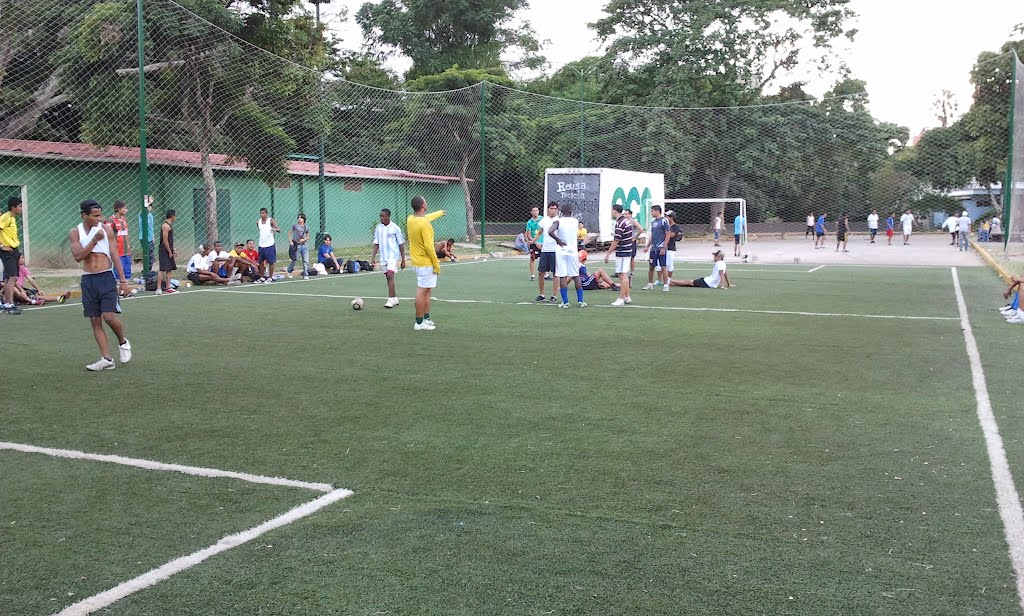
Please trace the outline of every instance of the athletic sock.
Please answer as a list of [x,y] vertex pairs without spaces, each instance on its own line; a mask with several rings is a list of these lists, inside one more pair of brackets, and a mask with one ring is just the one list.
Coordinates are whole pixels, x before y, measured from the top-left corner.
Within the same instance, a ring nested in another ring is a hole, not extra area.
[[567,288],[560,288],[560,293],[563,305],[568,303],[568,293]]
[[103,357],[104,360],[108,361],[113,362],[113,361],[112,357]]
[[430,315],[429,313],[425,313],[423,317],[423,320],[430,320]]
[[1015,295],[1013,300],[1011,304],[1011,308],[1015,310],[1019,310],[1020,308],[1020,292],[1018,291]]
[[581,288],[577,288],[576,291],[577,299],[579,303],[583,303],[584,301],[584,296],[583,289]]
[[417,325],[421,325],[423,321],[423,318],[417,316],[415,320]]

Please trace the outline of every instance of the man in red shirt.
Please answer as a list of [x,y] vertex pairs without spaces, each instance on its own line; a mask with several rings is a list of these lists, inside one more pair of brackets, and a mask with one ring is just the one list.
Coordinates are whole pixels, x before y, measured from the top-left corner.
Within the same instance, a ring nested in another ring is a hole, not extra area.
[[126,279],[130,279],[132,274],[132,263],[128,231],[127,216],[127,206],[125,202],[119,200],[114,202],[114,215],[110,217],[109,221],[116,235],[117,254],[119,255],[124,273]]
[[259,262],[259,256],[254,239],[247,240],[244,248],[245,256],[251,261],[257,264],[257,272],[260,278],[264,278],[264,268]]

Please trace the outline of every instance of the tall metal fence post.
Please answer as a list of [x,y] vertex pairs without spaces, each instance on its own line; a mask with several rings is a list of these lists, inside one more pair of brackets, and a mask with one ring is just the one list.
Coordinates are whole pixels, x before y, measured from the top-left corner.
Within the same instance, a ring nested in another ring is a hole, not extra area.
[[486,86],[487,82],[482,80],[481,85],[480,120],[480,154],[481,160],[480,183],[481,225],[480,237],[481,251],[485,250],[486,193]]
[[1005,227],[1003,230],[1004,246],[1005,255],[1012,232],[1011,209],[1013,192],[1015,188],[1014,183],[1014,140],[1016,105],[1016,83],[1018,78],[1017,69],[1019,58],[1015,49],[1011,49],[1011,62],[1013,68],[1011,72],[1011,81],[1008,141],[1008,158],[1006,176],[1002,192],[1003,204],[1003,219]]
[[139,141],[140,151],[139,168],[140,174],[139,179],[141,212],[140,216],[141,226],[139,236],[143,253],[143,277],[151,271],[152,257],[150,250],[150,244],[145,238],[152,237],[156,240],[154,230],[150,228],[146,206],[148,190],[147,137],[146,109],[145,68],[145,33],[143,11],[143,0],[137,0],[137,45],[138,67],[139,115]]

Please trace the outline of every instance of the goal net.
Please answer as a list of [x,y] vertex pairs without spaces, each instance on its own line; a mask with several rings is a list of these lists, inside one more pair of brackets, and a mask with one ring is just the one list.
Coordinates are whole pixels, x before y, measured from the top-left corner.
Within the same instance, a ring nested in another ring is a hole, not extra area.
[[[741,198],[689,198],[685,199],[665,199],[666,208],[676,210],[676,222],[683,225],[684,232],[698,232],[715,239],[715,244],[733,245],[735,232],[739,229],[740,253],[742,261],[756,260],[750,253],[748,241],[749,231],[746,200]],[[720,218],[720,237],[715,237],[716,222]],[[736,220],[742,216],[742,222]]]

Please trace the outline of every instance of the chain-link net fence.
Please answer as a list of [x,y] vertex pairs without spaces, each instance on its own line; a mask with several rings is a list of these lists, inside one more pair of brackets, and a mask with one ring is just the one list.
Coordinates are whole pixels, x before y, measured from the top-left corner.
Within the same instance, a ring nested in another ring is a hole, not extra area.
[[1011,165],[1007,175],[1006,226],[1005,253],[1006,257],[1019,259],[1024,257],[1024,65],[1015,54],[1013,60],[1012,114],[1011,121]]
[[[449,213],[435,224],[437,237],[472,242],[506,243],[523,230],[531,208],[550,200],[577,200],[586,227],[600,232],[607,207],[621,201],[646,222],[646,207],[663,200],[690,199],[673,207],[688,236],[710,236],[717,216],[727,237],[743,200],[753,253],[760,238],[805,239],[808,218],[828,213],[827,231],[834,234],[837,218],[846,213],[854,231],[867,231],[869,213],[877,211],[882,234],[888,218],[912,211],[916,230],[936,229],[947,216],[965,209],[979,223],[1002,212],[1009,145],[1010,50],[979,59],[972,76],[976,88],[970,111],[925,134],[913,148],[907,130],[872,118],[864,85],[851,82],[818,99],[793,86],[752,106],[719,108],[659,108],[601,104],[541,95],[490,83],[434,85],[391,91],[352,83],[315,69],[327,62],[315,25],[301,19],[281,23],[272,36],[262,36],[259,15],[226,7],[199,15],[172,0],[145,0],[142,23],[146,57],[139,63],[136,3],[128,0],[0,0],[0,196],[21,195],[26,205],[22,227],[26,252],[37,266],[72,267],[67,231],[79,221],[78,202],[96,198],[110,215],[115,200],[127,201],[130,247],[140,260],[144,226],[159,227],[167,210],[176,210],[175,235],[179,254],[191,254],[197,244],[217,239],[226,245],[255,238],[259,208],[267,208],[283,230],[276,242],[285,249],[287,228],[303,213],[317,243],[331,233],[339,257],[367,256],[380,209],[388,207],[403,226],[412,195],[423,194],[431,207]],[[1017,88],[1012,187],[1024,186],[1023,88]],[[1021,229],[1021,191],[1014,189],[1006,200],[1010,237]],[[141,164],[139,73],[145,81],[146,165]],[[143,194],[153,195],[153,212],[144,209]],[[598,178],[595,187],[579,177]]]

